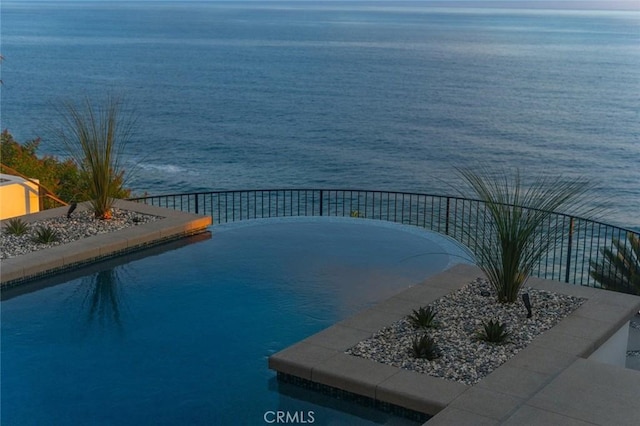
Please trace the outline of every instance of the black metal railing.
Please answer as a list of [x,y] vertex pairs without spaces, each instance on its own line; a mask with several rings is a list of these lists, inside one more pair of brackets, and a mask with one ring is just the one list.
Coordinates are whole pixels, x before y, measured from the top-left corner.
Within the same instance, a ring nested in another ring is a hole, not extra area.
[[[270,189],[202,192],[140,197],[131,200],[148,204],[211,216],[214,224],[261,218],[295,216],[349,216],[388,221],[417,226],[450,236],[474,251],[474,244],[483,244],[486,226],[483,201],[458,197],[416,193],[362,190],[322,189]],[[603,260],[602,248],[613,248],[613,238],[624,240],[629,232],[639,236],[638,232],[600,222],[553,212],[541,232],[552,233],[552,239],[557,242],[540,262],[534,272],[537,277],[581,285],[599,287],[598,283],[589,275],[590,261],[599,263]]]

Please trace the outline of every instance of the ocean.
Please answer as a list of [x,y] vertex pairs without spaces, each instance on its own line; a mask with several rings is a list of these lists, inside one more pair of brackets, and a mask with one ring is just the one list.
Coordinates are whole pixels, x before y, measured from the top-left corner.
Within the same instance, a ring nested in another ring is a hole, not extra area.
[[609,204],[602,220],[640,231],[640,10],[584,10],[529,8],[517,3],[501,3],[499,7],[482,7],[482,3],[358,2],[2,2],[1,126],[22,142],[41,136],[40,154],[65,155],[49,131],[56,122],[56,109],[64,100],[102,99],[109,93],[123,95],[137,117],[137,130],[124,157],[133,174],[128,182],[137,194],[161,194],[212,190],[310,187],[373,189],[453,194],[460,183],[454,168],[482,165],[521,169],[525,175],[584,176],[598,185],[592,199]]

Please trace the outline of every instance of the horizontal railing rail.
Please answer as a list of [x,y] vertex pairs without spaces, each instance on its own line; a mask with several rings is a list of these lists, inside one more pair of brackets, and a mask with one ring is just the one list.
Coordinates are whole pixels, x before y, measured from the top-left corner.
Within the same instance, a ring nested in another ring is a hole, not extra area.
[[[468,198],[407,192],[343,189],[268,189],[264,190],[236,190],[186,193],[138,197],[130,200],[148,204],[211,216],[214,223],[224,223],[250,219],[293,216],[347,216],[388,221],[420,227],[450,236],[475,252],[474,244],[488,244],[483,201]],[[604,259],[603,249],[614,249],[614,239],[625,240],[629,233],[640,237],[639,232],[592,220],[561,213],[552,213],[541,232],[553,233],[552,240],[557,241],[550,249],[534,271],[534,276],[587,286],[600,287],[599,283],[590,275],[590,262],[600,264]],[[611,269],[611,277],[619,273]],[[630,291],[621,287],[619,291]]]

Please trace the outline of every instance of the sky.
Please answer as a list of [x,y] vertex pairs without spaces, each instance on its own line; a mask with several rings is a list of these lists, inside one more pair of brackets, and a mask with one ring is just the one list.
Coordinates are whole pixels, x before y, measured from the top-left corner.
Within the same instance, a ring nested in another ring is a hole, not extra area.
[[[640,0],[134,0],[138,2],[182,2],[186,3],[193,2],[214,2],[218,1],[233,2],[275,2],[279,1],[312,3],[349,1],[350,2],[382,2],[421,3],[441,7],[460,7],[465,6],[482,7],[542,9],[566,9],[589,10],[623,10],[640,11]],[[62,0],[66,2],[113,2],[124,1],[131,2],[132,0]],[[9,0],[6,3],[35,2],[61,2],[61,0]]]
[[[640,10],[640,0],[347,0],[350,1],[358,1],[369,2],[373,1],[390,2],[417,2],[439,6],[452,5],[465,5],[472,4],[480,6],[500,6],[506,3],[534,8],[544,7],[545,8],[564,8],[568,7],[577,8],[602,8],[606,9],[613,8],[617,9],[621,8],[634,9]],[[346,1],[344,0],[186,0],[183,2],[208,2],[223,1],[232,2],[236,1],[253,2],[285,1],[300,2]],[[42,2],[47,1],[52,2],[61,0],[13,0],[16,2]],[[105,2],[105,0],[63,0],[69,2],[85,2],[89,1],[98,2]],[[181,0],[135,0],[138,1],[172,1],[176,2]],[[106,0],[109,1],[132,1],[130,0]]]

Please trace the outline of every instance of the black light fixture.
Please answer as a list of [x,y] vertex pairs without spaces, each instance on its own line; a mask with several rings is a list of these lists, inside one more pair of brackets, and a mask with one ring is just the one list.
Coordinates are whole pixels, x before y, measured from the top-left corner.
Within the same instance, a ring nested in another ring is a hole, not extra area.
[[522,295],[522,299],[524,304],[526,308],[528,313],[527,318],[531,318],[532,316],[532,308],[530,300],[529,295],[528,293],[523,293]]
[[73,202],[70,206],[67,212],[67,218],[70,218],[71,216],[71,215],[76,208],[77,207],[77,203],[75,202]]

